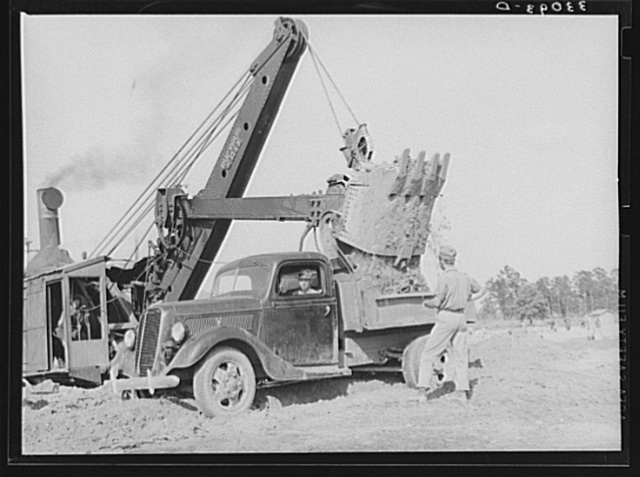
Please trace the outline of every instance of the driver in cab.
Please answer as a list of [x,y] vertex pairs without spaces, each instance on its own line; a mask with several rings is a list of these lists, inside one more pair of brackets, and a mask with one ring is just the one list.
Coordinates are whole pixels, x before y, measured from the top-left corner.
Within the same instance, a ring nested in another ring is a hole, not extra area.
[[312,280],[316,277],[317,273],[316,271],[309,269],[303,269],[298,273],[297,277],[298,279],[299,289],[294,292],[294,295],[304,295],[321,294],[322,291],[311,287]]

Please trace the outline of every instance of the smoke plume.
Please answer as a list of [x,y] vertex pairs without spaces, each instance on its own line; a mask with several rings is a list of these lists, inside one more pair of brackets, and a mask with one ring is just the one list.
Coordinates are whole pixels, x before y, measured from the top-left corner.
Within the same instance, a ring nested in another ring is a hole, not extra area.
[[113,151],[107,152],[98,148],[94,148],[83,155],[75,156],[65,165],[47,177],[43,185],[63,188],[69,191],[101,190],[112,183],[125,184],[132,184],[148,182],[150,178],[149,166],[152,161],[143,155],[139,155],[134,152],[136,148],[127,152],[119,151]]
[[[221,32],[203,26],[197,29],[189,29],[185,37],[183,30],[168,29],[161,34],[170,38],[150,65],[146,63],[142,71],[136,71],[127,89],[122,91],[130,102],[129,114],[121,119],[125,125],[120,140],[124,139],[125,144],[112,147],[92,147],[83,154],[64,159],[63,166],[47,177],[43,186],[60,187],[67,191],[101,190],[112,184],[148,184],[162,168],[193,130],[188,130],[173,143],[167,144],[167,137],[174,133],[176,128],[188,124],[178,119],[183,112],[200,107],[191,117],[195,128],[226,91],[218,91],[211,82],[233,55],[233,49],[218,46],[232,41]],[[193,45],[215,45],[216,62],[212,62],[210,48],[194,48]],[[104,122],[111,123],[119,118],[104,118]],[[247,63],[253,58],[247,58]]]

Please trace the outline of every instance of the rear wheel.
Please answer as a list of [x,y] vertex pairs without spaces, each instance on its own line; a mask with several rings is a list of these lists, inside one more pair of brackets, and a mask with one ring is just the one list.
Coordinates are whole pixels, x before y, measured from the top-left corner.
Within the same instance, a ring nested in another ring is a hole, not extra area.
[[428,335],[425,335],[416,339],[407,346],[404,351],[402,357],[402,372],[405,383],[411,388],[416,388],[418,380],[418,373],[421,355],[425,345]]
[[[428,338],[427,334],[416,339],[405,348],[402,358],[402,372],[405,383],[411,388],[417,388],[419,368],[421,356]],[[435,383],[440,387],[448,378],[448,371],[447,369],[448,355],[446,350],[439,357],[434,365]]]
[[255,373],[250,361],[246,355],[234,348],[228,347],[220,347],[212,350],[195,372],[193,383],[193,392],[198,405],[205,416],[210,417],[225,415],[239,414],[249,409],[253,402],[256,390]]

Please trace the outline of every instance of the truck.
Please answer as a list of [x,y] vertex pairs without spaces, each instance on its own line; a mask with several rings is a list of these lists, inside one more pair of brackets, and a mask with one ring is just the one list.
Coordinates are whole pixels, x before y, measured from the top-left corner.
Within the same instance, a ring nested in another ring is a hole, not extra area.
[[[118,334],[108,328],[109,316],[104,312],[94,314],[111,339],[109,365],[93,366],[104,381],[108,377],[115,393],[153,394],[173,389],[183,389],[193,394],[202,412],[209,417],[243,412],[251,406],[258,388],[303,381],[348,376],[357,371],[401,371],[408,385],[415,386],[420,349],[435,321],[435,313],[421,306],[423,301],[433,295],[419,267],[430,233],[431,213],[446,179],[450,155],[435,153],[429,159],[423,150],[415,158],[407,148],[390,163],[377,163],[366,123],[346,130],[343,135],[347,171],[329,176],[325,193],[268,197],[243,197],[252,174],[300,60],[308,49],[309,33],[303,21],[287,18],[277,19],[272,40],[250,65],[246,95],[204,188],[191,197],[177,181],[156,190],[154,220],[158,237],[152,253],[128,269],[109,266],[109,257],[92,259],[102,270],[95,289],[111,289],[111,299],[101,290],[99,307],[122,301],[131,315]],[[297,251],[244,257],[223,266],[214,277],[211,298],[195,299],[234,220],[298,221],[306,223]],[[313,232],[318,252],[303,251],[305,239]],[[62,315],[71,329],[74,312],[64,305]],[[447,380],[446,353],[442,357],[441,380]],[[469,302],[467,319],[473,321],[474,305]],[[69,286],[61,285],[67,299],[72,298]],[[121,289],[129,290],[130,301],[123,299]],[[214,133],[206,130],[201,137],[206,139]]]
[[[143,316],[135,337],[132,330],[127,338],[134,378],[113,380],[114,391],[144,389],[153,393],[158,389],[181,388],[192,392],[202,412],[208,416],[235,414],[248,409],[253,402],[257,388],[302,381],[349,376],[355,371],[374,372],[399,370],[401,359],[406,382],[415,387],[419,346],[433,325],[435,316],[421,306],[423,300],[433,296],[429,293],[409,293],[382,295],[369,288],[362,274],[335,267],[324,253],[300,251],[249,256],[225,265],[216,275],[212,298],[192,301],[165,302],[152,305]],[[311,271],[313,294],[301,294],[298,278],[301,271]],[[443,371],[440,380],[447,379]]]

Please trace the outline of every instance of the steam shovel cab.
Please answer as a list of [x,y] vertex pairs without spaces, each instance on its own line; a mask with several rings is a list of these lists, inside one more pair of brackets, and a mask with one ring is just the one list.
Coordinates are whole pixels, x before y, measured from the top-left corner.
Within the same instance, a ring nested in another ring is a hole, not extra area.
[[114,350],[110,350],[110,340],[125,333],[127,329],[135,327],[137,323],[130,306],[109,284],[106,269],[107,257],[98,257],[91,260],[55,268],[24,279],[23,288],[23,377],[33,383],[48,377],[56,381],[92,385],[101,384]]

